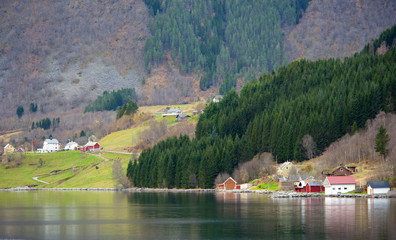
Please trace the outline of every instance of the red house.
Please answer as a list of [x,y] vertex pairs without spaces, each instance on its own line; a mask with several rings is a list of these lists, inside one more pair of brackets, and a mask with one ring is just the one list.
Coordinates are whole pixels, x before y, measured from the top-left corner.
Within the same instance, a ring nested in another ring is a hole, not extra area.
[[306,183],[303,181],[299,181],[301,182],[295,183],[294,187],[297,193],[298,192],[306,192]]
[[218,189],[222,189],[227,190],[240,189],[240,186],[239,187],[239,188],[238,188],[237,183],[232,177],[229,177],[224,183],[216,185]]
[[306,185],[306,191],[307,193],[316,192],[324,192],[325,190],[324,186],[320,183],[316,182],[308,182]]
[[100,144],[96,142],[93,142],[89,141],[81,150],[81,151],[86,152],[96,152],[100,150]]
[[18,148],[15,152],[20,153],[22,153],[26,151],[21,147],[22,148]]

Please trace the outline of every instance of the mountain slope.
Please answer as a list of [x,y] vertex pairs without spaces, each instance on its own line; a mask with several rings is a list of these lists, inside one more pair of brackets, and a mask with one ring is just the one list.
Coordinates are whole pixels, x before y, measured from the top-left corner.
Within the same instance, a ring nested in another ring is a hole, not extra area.
[[387,0],[313,0],[310,3],[303,17],[298,25],[291,30],[285,31],[284,43],[286,54],[290,62],[294,60],[304,58],[312,60],[331,58],[342,58],[347,56],[351,56],[362,49],[366,43],[375,38],[383,31],[396,23],[396,2]]
[[0,101],[4,115],[15,114],[14,104],[23,104],[34,102],[40,105],[46,105],[46,110],[51,111],[63,103],[74,102],[73,108],[77,104],[86,103],[105,90],[119,89],[123,87],[135,87],[140,85],[141,79],[143,52],[145,40],[149,33],[147,26],[149,16],[145,4],[140,0],[116,1],[1,1],[0,6],[1,17],[0,32],[1,37],[0,44]]

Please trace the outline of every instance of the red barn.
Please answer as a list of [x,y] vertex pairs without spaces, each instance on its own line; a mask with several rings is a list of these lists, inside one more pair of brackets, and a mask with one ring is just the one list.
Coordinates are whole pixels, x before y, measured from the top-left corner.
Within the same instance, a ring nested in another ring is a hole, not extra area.
[[90,141],[80,150],[84,152],[90,151],[91,152],[95,152],[100,150],[100,144],[96,142],[92,142]]
[[316,192],[323,192],[325,191],[324,187],[321,183],[315,182],[308,182],[306,185],[306,191],[307,193]]

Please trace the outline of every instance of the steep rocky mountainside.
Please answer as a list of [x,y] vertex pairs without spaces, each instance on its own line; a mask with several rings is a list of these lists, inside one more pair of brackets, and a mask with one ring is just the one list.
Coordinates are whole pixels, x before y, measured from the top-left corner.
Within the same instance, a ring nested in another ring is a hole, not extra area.
[[312,0],[300,22],[295,28],[287,30],[284,37],[286,54],[290,62],[294,60],[304,58],[312,60],[330,58],[341,58],[346,56],[350,56],[359,51],[371,40],[378,37],[381,32],[390,27],[396,23],[396,1],[382,0]]
[[145,40],[149,33],[147,26],[149,17],[147,8],[141,0],[105,1],[96,0],[84,1],[54,1],[50,0],[16,1],[0,1],[0,13],[1,17],[0,34],[0,109],[3,113],[15,114],[15,106],[20,104],[25,106],[31,102],[37,103],[43,107],[46,113],[58,108],[68,109],[76,107],[82,103],[86,103],[105,90],[119,89],[123,87],[136,87],[140,85],[144,67],[142,63]]
[[[141,103],[157,104],[181,102],[185,99],[194,100],[200,97],[205,99],[218,93],[219,85],[204,91],[200,91],[200,79],[205,75],[205,71],[198,73],[184,73],[178,70],[179,59],[171,60],[171,50],[164,53],[167,60],[158,65],[154,65],[149,75],[144,67],[144,49],[147,38],[151,36],[149,29],[150,22],[153,18],[147,5],[141,0],[88,0],[84,1],[38,0],[26,1],[4,0],[0,3],[0,104],[1,118],[15,117],[16,106],[23,105],[27,110],[29,103],[36,103],[43,114],[55,111],[65,111],[84,107],[105,90],[112,90],[129,87],[136,88]],[[378,36],[380,32],[396,23],[396,1],[380,0],[312,0],[297,25],[283,25],[284,48],[289,61],[301,58],[316,59],[321,58],[349,56],[362,49],[368,41]],[[243,77],[237,80],[237,89],[242,85]]]

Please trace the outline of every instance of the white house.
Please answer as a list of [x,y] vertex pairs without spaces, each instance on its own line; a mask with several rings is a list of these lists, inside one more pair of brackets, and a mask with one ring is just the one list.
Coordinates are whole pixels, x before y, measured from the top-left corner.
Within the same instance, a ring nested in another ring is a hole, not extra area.
[[378,194],[387,194],[390,190],[390,185],[388,181],[369,181],[367,184],[367,192],[369,195]]
[[43,144],[43,148],[42,149],[38,149],[39,152],[45,153],[52,152],[56,152],[60,150],[60,146],[58,140],[56,139],[52,139],[52,138],[50,139],[46,139]]
[[345,193],[352,191],[356,190],[355,189],[356,182],[353,176],[327,176],[323,184],[325,188],[325,194],[328,195],[336,194]]
[[223,96],[221,95],[216,95],[215,98],[214,96],[212,101],[215,103],[216,103],[220,102],[223,98]]
[[79,146],[78,143],[77,143],[73,141],[69,142],[65,145],[64,150],[67,151],[73,150],[77,150],[78,146]]

